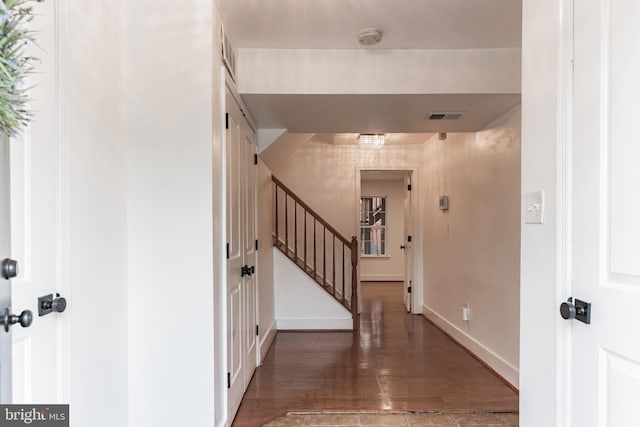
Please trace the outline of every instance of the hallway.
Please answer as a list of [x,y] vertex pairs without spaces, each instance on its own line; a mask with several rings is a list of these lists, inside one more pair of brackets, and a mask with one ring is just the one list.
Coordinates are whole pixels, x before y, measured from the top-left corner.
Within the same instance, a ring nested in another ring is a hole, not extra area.
[[518,395],[464,350],[421,316],[407,314],[402,303],[402,287],[399,283],[385,282],[363,282],[361,325],[359,335],[348,332],[279,332],[262,366],[256,372],[243,400],[233,426],[257,426],[289,411],[411,411],[440,410],[456,412],[480,411],[514,412],[518,410]]

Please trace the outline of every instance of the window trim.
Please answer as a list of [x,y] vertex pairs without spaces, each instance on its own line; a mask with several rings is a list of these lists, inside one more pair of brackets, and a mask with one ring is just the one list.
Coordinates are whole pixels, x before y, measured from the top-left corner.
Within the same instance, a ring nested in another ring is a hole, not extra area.
[[[389,235],[388,234],[388,196],[384,195],[361,195],[360,200],[360,223],[359,227],[360,231],[360,250],[359,256],[365,258],[389,258],[390,256],[388,248]],[[364,242],[362,239],[363,233],[363,229],[367,228],[371,229],[374,225],[363,225],[363,203],[364,199],[373,199],[378,198],[383,199],[384,210],[380,212],[384,213],[384,225],[380,225],[378,229],[383,230],[380,236],[384,235],[384,238],[381,237],[380,242],[385,252],[372,254],[373,253],[364,253],[365,247]]]

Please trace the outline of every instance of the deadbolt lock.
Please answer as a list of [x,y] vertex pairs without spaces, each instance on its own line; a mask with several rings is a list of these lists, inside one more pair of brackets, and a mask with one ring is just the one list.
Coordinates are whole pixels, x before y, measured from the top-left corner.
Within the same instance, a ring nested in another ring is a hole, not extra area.
[[2,261],[0,267],[1,273],[4,278],[8,280],[17,276],[18,274],[18,262],[12,259],[7,258]]
[[56,312],[61,313],[65,311],[67,303],[65,298],[61,297],[59,293],[56,293],[54,298],[53,294],[51,294],[38,298],[38,312],[39,316],[43,316],[48,314],[52,312]]

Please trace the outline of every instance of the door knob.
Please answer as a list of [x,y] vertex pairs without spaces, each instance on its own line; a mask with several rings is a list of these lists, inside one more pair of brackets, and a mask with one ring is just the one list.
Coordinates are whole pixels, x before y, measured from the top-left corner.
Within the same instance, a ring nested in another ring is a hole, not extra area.
[[248,276],[249,276],[255,273],[255,266],[251,266],[245,265],[241,267],[241,277]]
[[590,325],[591,304],[577,299],[575,301],[575,305],[572,296],[566,301],[568,302],[563,302],[560,306],[560,313],[562,318],[568,320],[575,319]]
[[406,246],[405,245],[401,245],[400,248],[402,250],[406,249]]
[[18,262],[14,260],[8,258],[3,260],[0,266],[1,273],[4,278],[8,280],[17,276],[18,274]]
[[60,296],[57,292],[55,297],[51,294],[38,298],[38,312],[39,316],[43,316],[52,312],[56,312],[61,313],[65,311],[67,303],[65,298]]
[[248,265],[245,265],[241,267],[241,277],[247,276],[251,274],[250,270]]
[[31,325],[33,318],[32,312],[29,310],[23,310],[20,315],[13,315],[9,306],[0,317],[0,322],[4,327],[5,332],[9,332],[11,326],[18,323],[23,327],[28,327]]

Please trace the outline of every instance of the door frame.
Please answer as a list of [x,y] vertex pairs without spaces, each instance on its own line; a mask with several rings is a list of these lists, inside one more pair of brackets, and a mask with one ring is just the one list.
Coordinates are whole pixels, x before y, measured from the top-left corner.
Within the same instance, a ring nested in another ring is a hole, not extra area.
[[[568,405],[571,399],[569,362],[571,353],[570,330],[558,313],[558,307],[570,294],[570,267],[571,231],[570,227],[571,161],[570,153],[572,141],[571,117],[572,113],[572,90],[573,0],[549,1],[523,0],[522,83],[522,182],[520,307],[520,425],[524,427],[543,425],[558,427],[569,427],[571,423]],[[524,199],[526,192],[545,190],[545,225],[524,224]],[[531,307],[537,307],[533,317]]]
[[[424,293],[423,274],[423,227],[419,214],[422,201],[419,195],[419,185],[420,181],[419,168],[410,166],[384,167],[356,166],[355,171],[355,192],[356,208],[354,212],[354,236],[360,236],[360,222],[359,201],[362,195],[361,190],[361,172],[364,171],[402,172],[411,174],[412,185],[411,228],[414,237],[413,246],[411,253],[413,258],[414,274],[412,289],[413,297],[411,311],[412,314],[423,314],[423,297]],[[361,301],[361,292],[360,267],[358,270],[358,288],[359,310],[362,306]]]

